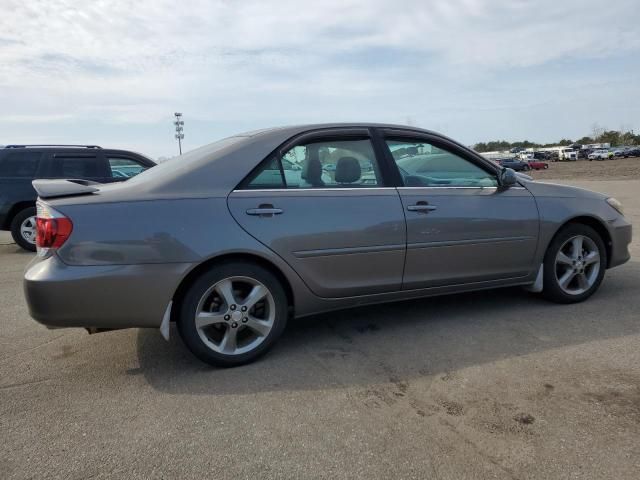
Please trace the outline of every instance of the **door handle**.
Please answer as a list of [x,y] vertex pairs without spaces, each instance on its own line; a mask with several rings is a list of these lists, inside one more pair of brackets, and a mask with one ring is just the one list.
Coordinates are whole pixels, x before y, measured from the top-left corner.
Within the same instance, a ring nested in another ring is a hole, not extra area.
[[279,208],[274,208],[274,206],[270,204],[262,204],[257,208],[249,209],[245,211],[249,215],[270,217],[274,215],[282,214],[283,210]]
[[412,211],[426,213],[433,211],[437,209],[437,207],[433,205],[429,205],[428,202],[424,201],[420,201],[413,205],[409,205],[407,208],[408,211]]

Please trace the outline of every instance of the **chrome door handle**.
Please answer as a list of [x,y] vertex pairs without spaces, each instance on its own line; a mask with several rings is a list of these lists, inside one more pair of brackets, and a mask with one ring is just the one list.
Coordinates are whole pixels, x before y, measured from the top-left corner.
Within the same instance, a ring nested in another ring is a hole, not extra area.
[[283,213],[283,210],[279,208],[274,208],[273,205],[261,205],[257,208],[250,209],[246,210],[247,215],[260,216],[271,216],[281,214]]
[[433,211],[437,209],[437,207],[433,205],[430,205],[426,202],[418,202],[417,204],[413,205],[409,205],[407,208],[408,211],[412,211],[428,213],[428,212]]

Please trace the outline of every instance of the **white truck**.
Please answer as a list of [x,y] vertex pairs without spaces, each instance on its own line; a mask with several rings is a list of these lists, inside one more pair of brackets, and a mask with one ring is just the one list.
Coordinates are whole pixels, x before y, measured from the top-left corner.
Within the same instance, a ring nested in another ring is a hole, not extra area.
[[571,148],[563,148],[558,152],[559,160],[562,161],[577,161],[578,157],[578,152],[575,150]]

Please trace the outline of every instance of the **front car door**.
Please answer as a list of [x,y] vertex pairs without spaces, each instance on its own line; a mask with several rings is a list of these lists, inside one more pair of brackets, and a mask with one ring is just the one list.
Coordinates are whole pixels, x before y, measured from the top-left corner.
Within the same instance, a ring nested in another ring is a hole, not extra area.
[[539,221],[536,203],[529,191],[520,186],[505,188],[499,187],[498,170],[465,149],[446,139],[433,135],[387,130],[384,134],[384,143],[388,160],[397,166],[402,186],[398,188],[405,212],[407,224],[407,250],[403,289],[457,285],[518,278],[530,275],[535,267],[533,263],[537,244]]
[[312,291],[320,297],[333,298],[401,290],[405,251],[405,221],[401,203],[395,188],[387,184],[367,129],[333,129],[313,132],[298,136],[261,163],[228,197],[228,206],[236,221],[250,234],[275,252],[294,268]]

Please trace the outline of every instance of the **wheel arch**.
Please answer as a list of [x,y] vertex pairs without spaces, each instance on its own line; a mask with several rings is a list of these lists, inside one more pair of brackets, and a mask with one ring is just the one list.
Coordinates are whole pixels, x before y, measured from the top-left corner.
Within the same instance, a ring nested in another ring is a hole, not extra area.
[[34,207],[34,209],[36,205],[35,201],[22,201],[18,202],[11,206],[5,218],[4,223],[2,226],[2,230],[6,230],[10,229],[12,222],[16,215],[22,211],[27,208]]
[[184,297],[189,288],[198,277],[215,266],[225,263],[241,261],[250,262],[258,265],[268,270],[277,277],[284,289],[286,295],[290,315],[294,314],[295,298],[291,284],[281,269],[272,262],[264,257],[253,253],[239,252],[235,253],[226,253],[207,259],[189,271],[181,281],[176,289],[172,298],[173,304],[171,310],[171,321],[177,321]]
[[607,264],[606,266],[608,269],[611,261],[612,247],[612,238],[604,222],[599,218],[587,215],[583,215],[574,217],[567,220],[559,227],[551,238],[547,246],[548,247],[562,229],[571,224],[579,224],[588,226],[594,229],[601,237],[605,245],[607,260]]

